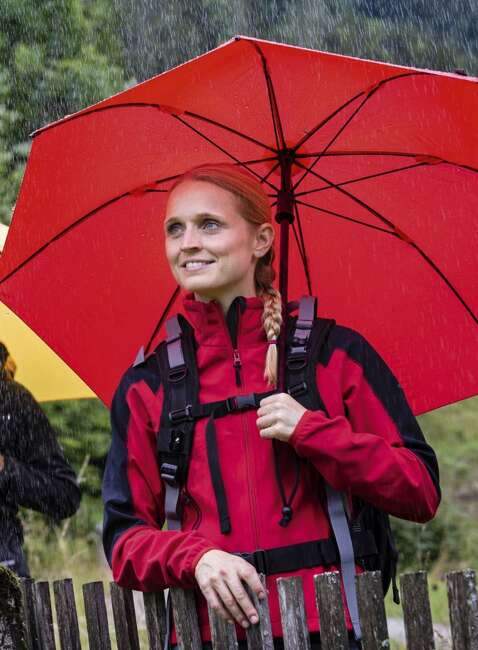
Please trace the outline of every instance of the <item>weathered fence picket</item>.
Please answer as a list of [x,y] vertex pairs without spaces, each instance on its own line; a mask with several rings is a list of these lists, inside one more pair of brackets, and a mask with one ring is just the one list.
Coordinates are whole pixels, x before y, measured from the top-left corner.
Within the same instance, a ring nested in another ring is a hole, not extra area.
[[317,607],[319,614],[321,625],[321,644],[325,650],[348,650],[349,645],[344,613],[342,605],[340,586],[340,577],[338,572],[327,572],[320,575],[315,576],[315,590]]
[[111,650],[111,646],[104,590],[103,582],[94,582],[83,585],[83,596],[89,645],[89,650]]
[[387,650],[390,646],[381,578],[381,574],[378,572],[369,572],[358,575],[356,579],[357,585],[357,594],[362,636],[362,646],[363,650],[375,650],[379,648],[383,650]]
[[208,611],[211,633],[211,639],[213,650],[238,650],[238,645],[235,624],[227,622],[217,615],[215,611],[208,607]]
[[150,650],[162,650],[166,631],[166,612],[164,596],[164,592],[158,592],[154,593],[144,593],[143,598],[147,630]]
[[171,588],[170,591],[172,602],[174,621],[178,639],[178,643],[180,650],[202,650],[201,638],[196,610],[194,591],[188,591],[178,588]]
[[81,650],[80,636],[73,585],[71,578],[63,580],[54,581],[53,586],[59,638],[61,650]]
[[289,578],[277,578],[277,584],[285,650],[310,650],[310,643],[305,614],[305,606],[302,585],[302,579],[299,577],[291,577]]
[[[453,644],[453,650],[478,650],[478,602],[475,575],[474,570],[466,570],[448,573],[446,577],[451,631]],[[465,602],[467,607],[462,607]]]
[[[259,599],[250,589],[246,588],[259,615],[259,623],[251,626],[246,630],[246,635],[248,646],[248,650],[273,650],[273,639],[268,600],[267,598]],[[260,580],[266,590],[266,580],[264,575],[260,574]]]
[[20,581],[20,585],[22,596],[23,618],[25,630],[26,641],[28,650],[39,650],[41,649],[36,622],[35,593],[34,581],[30,578],[22,578]]
[[[0,610],[0,646],[6,650],[55,650],[54,626],[49,583],[21,579],[21,595],[16,581],[16,597]],[[83,594],[89,650],[138,650],[142,647],[139,639],[133,595],[130,590],[111,583],[111,599],[116,646],[111,643],[103,582],[83,584]],[[478,602],[475,573],[471,570],[451,572],[446,576],[453,650],[478,650]],[[406,645],[409,650],[430,650],[435,647],[426,573],[420,572],[400,576],[400,587],[406,635]],[[320,617],[322,650],[348,650],[349,645],[341,594],[340,575],[334,572],[320,574],[314,578],[317,609]],[[357,575],[357,590],[363,650],[384,650],[390,648],[380,574],[375,572]],[[307,628],[301,577],[277,578],[277,585],[285,650],[310,650],[311,645]],[[61,650],[81,650],[80,633],[72,581],[68,579],[53,582],[58,637]],[[202,650],[194,591],[171,587],[170,594],[178,646],[182,650]],[[162,650],[167,629],[167,614],[163,592],[144,594],[144,610],[150,650]],[[259,615],[259,624],[248,627],[246,634],[248,650],[273,650],[274,646],[267,598],[260,600],[248,590]],[[238,644],[235,626],[224,622],[209,611],[213,650],[236,650],[244,644]],[[0,594],[5,594],[14,582],[11,572],[0,571]],[[23,622],[24,633],[16,634]]]
[[117,646],[118,650],[140,650],[139,639],[132,591],[121,587],[113,582],[110,585],[111,600],[113,611],[113,616],[115,625]]
[[35,618],[40,646],[42,650],[56,650],[50,592],[48,581],[36,582],[34,586],[35,604]]
[[435,647],[431,611],[428,593],[427,578],[426,572],[422,571],[412,574],[405,574],[400,577],[400,588],[404,619],[405,631],[407,647],[416,650],[433,650]]

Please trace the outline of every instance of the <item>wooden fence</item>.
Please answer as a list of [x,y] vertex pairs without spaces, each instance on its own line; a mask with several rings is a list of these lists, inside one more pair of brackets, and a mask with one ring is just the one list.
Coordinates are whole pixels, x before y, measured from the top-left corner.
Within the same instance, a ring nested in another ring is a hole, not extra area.
[[[0,649],[56,650],[50,584],[23,579],[17,587],[17,594],[1,585],[8,573],[3,570],[0,574]],[[446,576],[450,616],[451,646],[454,650],[478,650],[478,604],[474,570],[451,572]],[[414,650],[430,650],[435,648],[426,573],[419,572],[400,576],[400,587],[407,648]],[[363,650],[383,650],[390,647],[379,572],[370,572],[357,577],[359,607],[363,636]],[[314,578],[317,607],[321,617],[321,642],[324,650],[347,650],[348,643],[340,592],[339,573],[325,573]],[[285,650],[308,650],[310,645],[304,613],[304,603],[301,579],[296,577],[278,579],[278,586]],[[79,625],[72,580],[66,579],[52,582],[56,614],[57,636],[61,650],[81,650]],[[89,650],[112,650],[103,582],[83,584],[83,594]],[[111,582],[110,593],[117,650],[137,650],[149,644],[141,645],[132,592]],[[193,592],[172,587],[173,614],[180,646],[184,650],[199,650],[201,645]],[[166,627],[166,615],[164,593],[143,594],[145,618],[150,650],[161,650]],[[247,629],[247,647],[251,650],[273,650],[273,642],[267,601],[253,599],[261,617],[259,623]],[[235,627],[227,624],[210,612],[213,649],[230,650],[237,648]]]

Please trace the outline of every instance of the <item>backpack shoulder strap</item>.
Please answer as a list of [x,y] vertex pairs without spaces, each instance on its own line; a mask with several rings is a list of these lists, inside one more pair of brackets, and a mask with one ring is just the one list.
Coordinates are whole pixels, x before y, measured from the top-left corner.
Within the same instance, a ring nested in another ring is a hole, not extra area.
[[156,349],[164,391],[164,399],[157,444],[160,474],[165,484],[165,514],[169,530],[179,530],[181,523],[181,512],[180,491],[186,482],[194,430],[194,420],[191,415],[191,408],[197,403],[198,383],[195,344],[192,328],[184,317],[176,315],[167,320],[166,326],[167,339]]
[[317,299],[312,296],[303,296],[299,302],[299,310],[297,318],[292,321],[289,334],[289,341],[286,365],[287,369],[287,392],[304,406],[312,410],[322,409],[326,410],[316,386],[315,367],[322,348],[326,341],[331,329],[335,324],[335,320],[329,319],[317,318]]
[[[288,392],[304,406],[313,410],[322,409],[329,418],[327,409],[319,393],[316,381],[316,366],[322,347],[336,321],[329,319],[316,318],[317,299],[311,296],[305,296],[300,299],[298,316],[294,324],[287,360]],[[325,482],[328,514],[339,552],[341,570],[346,599],[352,622],[356,640],[360,640],[361,636],[355,580],[355,561],[351,535],[344,505],[344,495]]]

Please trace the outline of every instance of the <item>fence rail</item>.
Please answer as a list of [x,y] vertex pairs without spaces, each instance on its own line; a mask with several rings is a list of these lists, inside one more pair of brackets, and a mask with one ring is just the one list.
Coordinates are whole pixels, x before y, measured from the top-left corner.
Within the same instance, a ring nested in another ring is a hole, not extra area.
[[[7,650],[56,650],[58,641],[61,650],[82,650],[80,630],[72,580],[68,579],[53,582],[57,635],[56,641],[50,586],[48,582],[16,581],[11,573],[0,567],[0,648]],[[110,594],[117,650],[140,650],[143,646],[155,650],[162,650],[166,626],[166,612],[164,592],[143,594],[148,644],[140,645],[133,592],[110,583]],[[478,605],[475,572],[471,569],[449,573],[446,577],[450,620],[452,650],[478,650]],[[400,587],[407,647],[411,650],[429,650],[435,648],[426,572],[400,575]],[[357,589],[363,638],[362,643],[363,650],[383,650],[390,647],[380,576],[379,572],[368,572],[357,576]],[[321,619],[321,642],[324,650],[347,650],[348,644],[338,573],[325,573],[314,577],[317,608]],[[285,650],[310,650],[310,644],[306,622],[301,577],[278,578],[278,589]],[[82,585],[89,650],[112,650],[104,586],[100,581]],[[193,591],[171,588],[170,593],[179,646],[183,650],[198,650],[202,649]],[[267,600],[259,601],[253,596],[259,615],[259,623],[246,630],[248,650],[274,650]],[[234,650],[238,648],[235,627],[226,623],[209,611],[213,650]]]

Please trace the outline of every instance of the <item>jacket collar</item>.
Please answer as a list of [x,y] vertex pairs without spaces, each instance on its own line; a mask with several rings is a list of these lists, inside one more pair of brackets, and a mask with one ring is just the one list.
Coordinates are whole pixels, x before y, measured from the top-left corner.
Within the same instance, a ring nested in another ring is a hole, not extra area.
[[[230,333],[225,316],[219,303],[213,300],[206,302],[199,301],[194,298],[194,294],[189,293],[184,296],[183,301],[184,312],[188,320],[194,328],[196,341],[201,345],[212,346],[231,346],[232,342]],[[230,309],[237,309],[237,347],[242,348],[246,346],[257,345],[266,342],[266,335],[262,324],[263,302],[260,297],[253,296],[237,299],[233,302]]]

